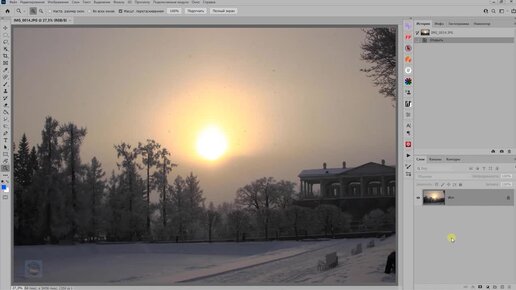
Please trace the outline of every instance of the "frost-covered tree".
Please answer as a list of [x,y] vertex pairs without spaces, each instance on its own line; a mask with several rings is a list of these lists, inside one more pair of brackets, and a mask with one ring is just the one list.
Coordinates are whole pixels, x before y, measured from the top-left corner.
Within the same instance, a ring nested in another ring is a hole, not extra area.
[[396,223],[396,211],[395,207],[389,207],[386,212],[385,214],[385,218],[384,223],[385,228],[390,230],[395,231]]
[[31,178],[32,179],[34,175],[39,169],[38,159],[37,152],[35,146],[33,146],[30,152],[29,161],[29,169],[30,167],[32,171]]
[[45,120],[44,127],[41,133],[42,139],[38,147],[39,164],[40,170],[38,170],[34,177],[34,189],[33,193],[36,197],[39,206],[38,213],[38,222],[36,226],[38,233],[40,239],[49,242],[56,242],[69,232],[65,214],[65,200],[61,188],[62,179],[59,172],[62,159],[58,140],[59,136],[59,122],[48,115]]
[[227,222],[228,228],[235,239],[238,242],[244,239],[244,235],[246,234],[250,227],[250,218],[247,212],[241,209],[236,209],[228,213],[227,218]]
[[344,219],[343,215],[341,211],[337,206],[333,205],[322,204],[315,208],[316,217],[320,228],[321,228],[325,236],[331,235],[334,236],[337,231],[341,229],[344,223]]
[[276,183],[277,193],[277,199],[274,201],[276,202],[278,207],[282,209],[285,209],[291,205],[296,196],[296,192],[295,187],[296,187],[296,183],[289,181],[283,180],[281,180]]
[[239,209],[238,206],[233,203],[229,202],[224,202],[216,206],[216,211],[219,215],[219,222],[215,222],[213,225],[213,232],[215,232],[219,238],[229,239],[234,237],[233,233],[229,227],[228,217],[229,213],[237,209]]
[[70,196],[65,196],[67,213],[70,224],[71,231],[70,234],[70,238],[75,238],[77,234],[77,214],[79,209],[78,206],[78,199],[77,195],[78,189],[78,173],[81,167],[80,152],[80,147],[86,135],[87,131],[85,128],[78,128],[75,124],[70,122],[61,126],[58,131],[58,133],[62,140],[61,150],[65,165],[65,170],[64,174],[66,177],[70,192]]
[[285,215],[285,219],[286,227],[291,229],[295,235],[296,239],[299,239],[300,235],[305,234],[310,230],[312,222],[312,209],[295,205],[291,205],[285,209],[284,213]]
[[146,189],[145,193],[146,203],[146,225],[147,233],[150,234],[150,213],[151,215],[150,206],[150,193],[153,186],[151,176],[151,169],[158,164],[159,155],[158,153],[161,146],[155,140],[148,139],[144,145],[139,141],[138,148],[138,152],[142,157],[142,162],[145,168],[146,172]]
[[114,146],[117,153],[117,157],[122,160],[119,164],[117,161],[118,168],[122,170],[123,183],[126,187],[128,200],[128,211],[132,212],[135,195],[135,187],[137,175],[137,166],[136,161],[137,155],[137,151],[131,148],[131,145],[124,143]]
[[218,223],[220,223],[221,216],[219,212],[216,209],[212,201],[210,203],[204,214],[205,222],[208,234],[208,241],[212,243],[213,232],[216,227]]
[[125,205],[122,194],[119,189],[120,187],[120,176],[116,175],[114,169],[110,176],[109,180],[107,184],[107,195],[106,206],[104,210],[104,214],[106,218],[107,222],[107,235],[108,239],[114,240],[118,240],[122,239],[122,228],[128,228],[122,224],[123,219],[122,218],[125,212]]
[[[21,237],[19,236],[21,224],[23,224],[24,212],[24,194],[25,186],[28,185],[27,176],[29,154],[28,143],[24,133],[18,147],[18,151],[14,153],[14,185],[16,189],[14,193],[14,221],[15,241],[19,241]],[[15,146],[13,144],[13,150],[15,150]]]
[[157,160],[158,160],[156,165],[157,169],[153,176],[153,184],[158,191],[160,196],[160,216],[163,228],[167,227],[168,216],[167,215],[167,211],[169,207],[169,199],[168,195],[169,189],[168,176],[174,167],[178,166],[170,160],[171,155],[166,148],[161,148],[156,154]]
[[23,187],[29,185],[32,181],[32,177],[33,171],[30,167],[30,157],[31,159],[29,145],[27,138],[25,134],[23,134],[19,144],[17,152],[14,155],[14,180],[15,184],[19,187]]
[[170,204],[172,211],[172,226],[175,230],[177,239],[182,241],[193,238],[196,232],[196,229],[200,228],[202,223],[203,205],[204,201],[203,192],[200,187],[198,178],[192,172],[185,178],[179,175],[175,179],[170,188]]
[[363,217],[363,222],[367,229],[372,230],[378,230],[382,229],[386,225],[387,221],[386,215],[384,211],[380,209],[373,209],[367,214]]
[[59,145],[58,141],[59,133],[59,122],[48,115],[45,120],[44,128],[41,133],[42,139],[41,143],[38,147],[38,153],[40,156],[41,167],[48,172],[51,169],[55,169],[60,168],[61,158],[59,150]]
[[[252,182],[238,189],[236,195],[235,203],[248,209],[252,210],[255,214],[258,222],[263,230],[263,232],[265,239],[269,239],[269,231],[271,215],[271,209],[279,206],[280,194],[278,183],[276,181],[273,177],[263,177]],[[282,183],[283,186],[286,183]]]
[[16,244],[27,244],[33,242],[34,238],[33,231],[33,224],[37,218],[37,204],[32,191],[33,176],[37,166],[33,164],[38,161],[36,156],[34,146],[30,152],[29,149],[29,144],[26,135],[23,134],[17,150],[14,155],[14,185],[15,189],[14,194],[14,238]]
[[242,206],[246,208],[251,208],[257,210],[266,207],[270,207],[273,203],[273,201],[277,198],[277,194],[275,186],[275,181],[273,177],[263,177],[252,182],[238,189],[236,195],[235,203]]
[[104,178],[106,173],[102,170],[102,166],[95,156],[93,157],[90,164],[87,166],[85,182],[84,186],[86,191],[87,203],[85,206],[88,218],[87,227],[87,235],[91,238],[98,238],[100,234],[104,218],[102,210],[106,185]]
[[186,228],[186,232],[190,234],[190,239],[196,230],[194,229],[200,228],[202,224],[202,217],[205,198],[203,196],[203,191],[200,186],[200,182],[197,176],[191,172],[185,179],[185,192],[186,202],[184,205],[184,211],[187,218]]
[[187,208],[188,204],[188,198],[186,190],[186,184],[184,179],[179,174],[175,179],[170,189],[170,202],[173,212],[172,214],[173,226],[176,230],[176,239],[185,240],[187,232],[186,231],[186,225],[188,221],[188,212]]
[[145,189],[144,182],[138,174],[139,165],[137,163],[138,151],[134,149],[129,145],[125,143],[122,143],[114,146],[117,153],[117,157],[121,160],[116,164],[121,171],[118,190],[119,190],[118,196],[123,196],[121,210],[127,213],[121,217],[123,222],[126,226],[124,234],[128,239],[132,240],[141,238],[142,230],[141,226],[145,227],[145,221],[146,217],[145,208],[145,202],[143,197]]

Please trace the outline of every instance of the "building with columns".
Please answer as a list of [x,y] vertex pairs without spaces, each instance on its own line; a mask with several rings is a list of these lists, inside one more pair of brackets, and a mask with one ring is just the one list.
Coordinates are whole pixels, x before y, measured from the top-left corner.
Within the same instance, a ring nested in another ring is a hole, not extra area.
[[322,168],[316,169],[306,169],[301,171],[298,176],[300,179],[300,194],[296,204],[313,208],[321,204],[333,204],[339,207],[343,210],[360,216],[375,208],[385,209],[395,206],[396,190],[396,171],[395,166],[386,165],[384,160],[379,163],[371,162],[355,167],[347,167],[344,161],[341,168],[330,168],[324,163]]

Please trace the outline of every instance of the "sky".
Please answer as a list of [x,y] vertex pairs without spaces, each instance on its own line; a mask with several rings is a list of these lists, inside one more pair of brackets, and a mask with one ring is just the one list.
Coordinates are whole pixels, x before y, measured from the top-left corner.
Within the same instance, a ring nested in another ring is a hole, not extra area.
[[[366,34],[359,28],[111,28],[74,27],[69,28],[16,27],[13,34],[14,112],[14,139],[17,144],[24,132],[33,146],[40,142],[45,115],[50,115],[62,123],[73,122],[88,131],[80,152],[83,163],[89,162],[94,155],[98,158],[107,174],[116,169],[117,156],[113,146],[124,142],[134,145],[147,139],[154,139],[172,153],[172,160],[180,165],[171,172],[171,180],[178,174],[184,176],[192,172],[199,177],[206,199],[216,204],[233,200],[237,189],[261,177],[270,176],[299,183],[297,176],[302,169],[321,168],[324,161],[331,167],[341,167],[344,160],[349,168],[384,158],[388,164],[395,164],[395,109],[390,99],[384,98],[361,69],[368,65],[360,59],[360,46]],[[196,141],[200,132],[208,126],[217,126],[227,139],[228,149],[218,160],[206,160],[196,151]],[[155,193],[151,200],[158,200]]]

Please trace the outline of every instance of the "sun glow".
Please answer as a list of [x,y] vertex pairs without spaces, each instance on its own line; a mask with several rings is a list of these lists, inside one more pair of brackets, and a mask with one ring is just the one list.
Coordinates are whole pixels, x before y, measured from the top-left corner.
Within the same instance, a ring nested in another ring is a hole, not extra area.
[[[227,160],[233,160],[258,154],[266,148],[263,142],[270,139],[262,137],[273,133],[276,127],[267,126],[267,120],[263,118],[269,113],[263,106],[260,96],[266,94],[250,85],[243,86],[241,80],[225,79],[208,80],[204,79],[202,85],[192,85],[178,91],[173,88],[168,88],[160,90],[159,96],[169,101],[158,109],[160,113],[155,115],[160,125],[152,128],[151,136],[163,136],[162,144],[168,148],[174,148],[174,154],[178,163],[190,166],[209,166],[226,164],[218,161]],[[223,137],[218,139],[226,139],[220,143],[225,147],[218,159],[212,154],[204,153],[211,150],[216,151],[212,145],[200,145],[205,141],[200,141],[204,131],[210,127],[216,127],[215,132],[219,132]],[[214,71],[209,75],[217,75]]]
[[228,147],[228,142],[226,137],[224,133],[216,126],[212,125],[204,128],[198,135],[196,144],[196,148],[199,155],[204,158],[208,160],[217,160],[227,151]]

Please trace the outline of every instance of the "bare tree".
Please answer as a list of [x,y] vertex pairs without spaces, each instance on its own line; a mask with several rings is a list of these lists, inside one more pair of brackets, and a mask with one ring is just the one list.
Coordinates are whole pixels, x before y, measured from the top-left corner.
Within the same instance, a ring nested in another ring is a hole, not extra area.
[[235,203],[242,206],[253,210],[262,224],[264,232],[265,239],[269,238],[270,209],[277,205],[278,197],[278,187],[274,178],[272,177],[263,177],[238,189],[236,196]]
[[207,225],[208,233],[208,238],[209,242],[212,242],[213,230],[217,223],[219,223],[220,219],[220,215],[216,210],[213,204],[213,202],[210,202],[209,206],[205,213],[206,227]]
[[361,70],[366,73],[368,77],[372,79],[375,86],[379,87],[379,92],[386,97],[396,100],[397,90],[397,78],[396,65],[397,61],[396,56],[396,28],[369,28],[364,30],[366,34],[365,41],[361,44],[362,51],[361,58],[370,64],[368,67]]

